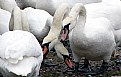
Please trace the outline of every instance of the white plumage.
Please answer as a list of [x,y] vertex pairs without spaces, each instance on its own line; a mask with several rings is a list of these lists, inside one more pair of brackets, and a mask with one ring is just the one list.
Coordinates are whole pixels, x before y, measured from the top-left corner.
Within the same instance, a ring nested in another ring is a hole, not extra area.
[[[119,37],[115,37],[120,35],[120,33],[117,33],[115,32],[121,29],[121,21],[120,23],[121,17],[120,18],[121,13],[121,9],[120,0],[114,1],[116,0],[105,1],[105,0],[101,3],[94,3],[85,5],[86,10],[84,11],[82,7],[80,10],[78,6],[78,11],[75,7],[76,10],[70,13],[70,18],[65,19],[64,22],[65,20],[64,24],[68,22],[69,23],[68,21],[76,19],[75,17],[79,16],[79,11],[83,14],[78,18],[77,22],[69,26],[71,27],[68,28],[72,28],[70,30],[72,29],[72,33],[71,31],[70,36],[71,47],[75,54],[73,55],[77,56],[76,58],[78,61],[78,58],[84,56],[88,59],[94,58],[92,59],[99,59],[94,56],[100,57],[99,56],[101,57],[101,54],[104,54],[105,56],[102,56],[103,60],[105,57],[105,61],[106,61],[108,62],[110,58],[109,55],[111,56],[112,51],[114,50],[116,46],[115,45],[116,42],[114,41],[120,41]],[[87,15],[83,15],[84,12],[87,12]],[[81,33],[77,35],[78,32],[80,32]],[[107,57],[106,56],[106,52],[107,53]],[[89,51],[88,49],[89,47]],[[80,49],[80,53],[79,51]],[[80,40],[77,40],[78,39]]]
[[6,11],[7,10],[0,9],[0,35],[4,33],[5,32],[9,31],[9,26],[8,28],[10,19],[11,15],[10,12]]
[[[106,71],[107,69],[107,65],[110,60],[112,53],[115,49],[116,45],[113,25],[116,25],[110,20],[115,21],[115,19],[111,16],[115,15],[116,12],[114,8],[114,10],[111,10],[110,4],[109,8],[107,5],[104,6],[105,3],[102,2],[102,3],[89,4],[90,6],[87,8],[84,7],[89,5],[87,4],[88,5],[83,6],[85,5],[79,3],[74,6],[71,10],[68,17],[66,17],[63,21],[64,27],[65,27],[69,26],[70,33],[69,34],[70,48],[71,47],[73,54],[74,61],[77,63],[75,64],[79,64],[81,58],[84,57],[89,60],[96,61],[98,61],[103,60],[103,61],[102,65],[97,73],[100,72],[102,73]],[[88,68],[87,64],[84,66]],[[78,70],[77,68],[75,65],[75,69]],[[117,22],[117,24],[119,23],[121,22]],[[98,7],[99,5],[100,7],[100,8]],[[97,9],[99,10],[94,10]],[[112,6],[113,8],[113,5]],[[101,8],[102,7],[104,8]],[[94,13],[96,14],[93,14]]]
[[[69,38],[71,46],[73,52],[74,58],[76,62],[80,62],[79,61],[81,57],[85,57],[90,60],[101,60],[101,59],[105,61],[105,62],[109,62],[113,50],[115,50],[116,45],[115,34],[117,35],[119,35],[115,33],[115,31],[120,29],[121,26],[120,25],[121,23],[120,22],[121,16],[120,18],[121,12],[121,6],[120,4],[121,2],[118,0],[115,3],[115,0],[110,0],[110,2],[106,1],[104,1],[101,3],[94,3],[85,5],[85,9],[84,10],[84,6],[80,4],[78,4],[74,7],[73,8],[69,14],[69,17],[66,18],[63,23],[66,25],[69,23],[71,23],[71,25],[69,27],[71,31],[69,35]],[[75,21],[77,22],[72,22]]]
[[39,41],[42,41],[43,39],[48,33],[50,29],[52,21],[53,21],[53,17],[47,12],[43,10],[36,9],[29,7],[30,8],[25,8],[24,11],[26,13],[29,25],[30,31],[32,33],[36,36]]
[[0,47],[1,45],[0,52],[1,54],[0,55],[1,59],[0,57],[1,62],[0,67],[3,71],[0,72],[2,73],[4,77],[16,77],[18,75],[30,77],[37,77],[39,73],[39,68],[40,70],[41,63],[43,59],[43,53],[41,49],[41,47],[35,37],[35,36],[30,33],[25,31],[16,30],[14,31],[10,31],[3,34],[2,35],[0,38]]
[[[43,10],[31,8],[32,7],[25,8],[24,10],[20,10],[17,6],[16,9],[15,7],[12,13],[13,14],[11,20],[12,18],[12,21],[14,21],[15,22],[11,22],[9,23],[13,25],[10,26],[13,27],[14,30],[19,29],[21,29],[21,26],[23,26],[23,24],[20,23],[26,23],[28,24],[24,26],[28,26],[27,27],[29,26],[29,31],[39,40],[40,44],[41,44],[41,43],[44,38],[48,33],[52,24],[53,18],[49,13]],[[64,52],[65,49],[65,52],[69,55],[67,50],[64,48],[63,44],[59,42],[60,43],[56,44],[58,46],[55,46],[55,50],[58,52],[56,53],[60,52],[60,53]],[[26,16],[21,16],[22,13],[25,13]],[[50,50],[53,46],[54,45],[50,45]],[[63,49],[59,48],[59,46],[62,46]],[[27,18],[26,22],[25,19],[23,22],[23,18],[24,19]],[[60,56],[58,57],[62,59]],[[13,17],[15,19],[13,20]],[[17,24],[19,25],[14,25]],[[18,22],[19,21],[21,22]]]
[[102,3],[96,3],[85,5],[85,6],[87,10],[87,17],[90,18],[96,18],[103,17],[107,18],[110,22],[114,30],[113,30],[115,37],[115,39],[117,46],[121,46],[121,41],[120,37],[121,33],[120,34],[121,28],[121,21],[120,23],[121,17],[120,18],[121,12],[121,4],[120,6],[121,2],[120,0],[114,0],[106,1],[108,0],[103,0]]

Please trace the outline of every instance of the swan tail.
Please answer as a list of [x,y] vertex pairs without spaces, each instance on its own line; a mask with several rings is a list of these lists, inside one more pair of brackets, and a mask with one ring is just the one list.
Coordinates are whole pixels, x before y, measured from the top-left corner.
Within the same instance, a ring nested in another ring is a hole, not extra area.
[[17,75],[26,76],[32,74],[34,71],[34,75],[36,71],[36,74],[39,74],[39,71],[36,70],[40,70],[39,69],[41,65],[38,60],[37,58],[33,57],[24,57],[24,59],[20,61],[16,64],[8,63],[8,66],[7,64],[6,68],[8,71],[13,73]]

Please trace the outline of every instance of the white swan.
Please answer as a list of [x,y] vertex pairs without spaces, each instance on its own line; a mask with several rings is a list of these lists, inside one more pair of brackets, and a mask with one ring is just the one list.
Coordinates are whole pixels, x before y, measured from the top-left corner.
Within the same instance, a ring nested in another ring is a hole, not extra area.
[[[112,24],[110,20],[110,19],[109,19],[105,17],[107,14],[103,16],[99,16],[98,18],[98,15],[103,14],[102,10],[106,13],[109,13],[108,15],[110,16],[115,14],[112,14],[112,12],[110,14],[109,12],[110,9],[111,12],[113,10],[108,8],[107,9],[109,9],[109,10],[105,10],[107,8],[105,7],[103,5],[103,8],[99,10],[102,13],[96,13],[97,17],[91,17],[91,14],[89,14],[91,9],[86,8],[86,10],[84,6],[84,5],[77,3],[71,10],[71,12],[70,12],[68,17],[64,19],[63,23],[64,25],[64,27],[66,27],[68,26],[71,31],[69,34],[69,39],[71,48],[73,52],[74,61],[78,63],[79,62],[81,57],[85,57],[86,59],[93,60],[104,60],[104,61],[101,67],[100,71],[104,72],[106,68],[102,68],[105,67],[104,64],[107,64],[109,61],[111,57],[113,50],[115,50],[116,43],[115,42],[115,38],[113,32]],[[97,8],[99,4],[102,5],[100,4],[102,3],[97,3],[97,6],[94,6],[90,4],[90,8],[93,7],[92,9],[93,9]],[[86,16],[86,12],[87,10],[87,14]],[[97,11],[93,12],[93,13],[97,12]],[[116,21],[112,19],[111,19],[111,20]],[[93,16],[96,14],[92,15]],[[87,6],[86,4],[85,6]]]
[[51,14],[51,15],[55,15],[54,14],[59,5],[63,3],[68,3],[71,7],[76,3],[81,3],[86,4],[91,3],[100,2],[103,0],[37,0],[36,7],[37,9],[41,9],[45,10]]
[[36,1],[38,0],[15,0],[18,6],[22,9],[29,7],[31,7],[35,8],[36,6]]
[[[10,21],[14,23],[10,23],[10,24],[11,29],[19,29],[14,31],[9,31],[3,34],[2,35],[0,39],[0,47],[1,45],[0,52],[1,52],[0,57],[1,57],[0,60],[2,64],[0,66],[1,70],[0,71],[4,77],[13,77],[22,76],[33,77],[37,77],[39,73],[39,68],[40,70],[41,63],[43,59],[43,52],[42,52],[40,44],[39,44],[34,35],[29,32],[26,32],[29,31],[29,26],[28,28],[27,20],[25,16],[26,16],[24,12],[22,11],[17,7],[15,7],[12,13],[11,19]],[[23,30],[27,30],[28,31],[21,31]],[[15,26],[12,26],[13,25]]]
[[50,30],[48,34],[43,40],[42,46],[44,51],[45,51],[45,52],[49,49],[47,48],[52,49],[53,46],[54,48],[54,45],[57,52],[57,55],[61,58],[63,58],[65,62],[68,66],[72,68],[73,64],[71,60],[70,59],[67,49],[65,49],[65,48],[61,42],[59,42],[59,38],[58,38],[60,34],[60,32],[62,28],[61,24],[64,17],[65,16],[66,16],[69,10],[69,6],[67,4],[63,3],[63,4],[59,6],[59,7],[56,11],[54,15],[52,25]]
[[11,15],[10,12],[6,11],[7,10],[0,9],[0,35],[10,30],[9,29],[8,26],[9,28],[9,23]]
[[15,0],[0,0],[0,8],[6,10],[10,12],[12,12],[13,8],[18,5],[16,4]]
[[43,53],[41,49],[41,47],[36,39],[34,35],[26,31],[16,30],[14,31],[10,31],[3,34],[2,35],[0,38],[0,47],[1,45],[0,51],[1,55],[0,53],[0,62],[1,60],[0,69],[1,69],[0,72],[2,73],[3,77],[16,77],[20,76],[33,77],[38,77],[39,71],[41,64],[41,63],[43,59]]

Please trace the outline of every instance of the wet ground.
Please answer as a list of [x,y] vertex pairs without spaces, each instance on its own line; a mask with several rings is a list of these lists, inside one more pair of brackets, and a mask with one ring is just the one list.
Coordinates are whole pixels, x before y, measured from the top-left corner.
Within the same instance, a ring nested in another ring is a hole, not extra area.
[[[112,60],[109,65],[109,69],[104,74],[92,75],[94,76],[85,75],[80,72],[79,71],[78,76],[73,72],[65,72],[65,71],[70,68],[67,68],[67,67],[62,60],[60,60],[57,56],[55,52],[49,52],[48,56],[46,57],[48,58],[47,62],[49,62],[49,61],[53,63],[54,64],[56,65],[54,66],[55,65],[51,66],[43,66],[43,64],[40,70],[40,77],[107,77],[116,76],[114,77],[120,76],[121,77],[121,63],[116,64],[115,61],[116,60]],[[94,69],[100,68],[98,67],[100,66],[102,62],[100,61],[96,62],[90,62],[90,63],[93,68]],[[83,65],[83,59],[82,61],[81,59],[80,66]]]

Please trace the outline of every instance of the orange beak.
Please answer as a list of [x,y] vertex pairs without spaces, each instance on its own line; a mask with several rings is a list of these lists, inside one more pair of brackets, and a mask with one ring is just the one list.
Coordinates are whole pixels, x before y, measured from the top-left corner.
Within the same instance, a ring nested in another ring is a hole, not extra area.
[[74,65],[72,60],[68,58],[67,57],[64,61],[66,65],[70,68],[73,68]]

